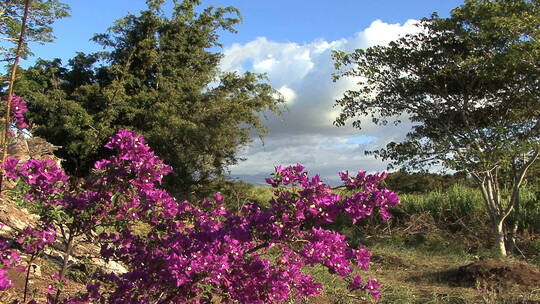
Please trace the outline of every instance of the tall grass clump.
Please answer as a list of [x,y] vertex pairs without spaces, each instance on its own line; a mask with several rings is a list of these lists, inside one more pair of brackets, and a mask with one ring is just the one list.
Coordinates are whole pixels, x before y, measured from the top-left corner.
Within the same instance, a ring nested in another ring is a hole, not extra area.
[[[403,203],[396,212],[399,215],[409,215],[427,213],[431,215],[437,223],[453,223],[460,222],[469,226],[474,227],[480,225],[487,225],[488,216],[482,196],[481,192],[477,189],[460,184],[456,184],[446,189],[441,189],[420,194],[404,194],[400,196]],[[532,187],[524,187],[520,192],[520,198],[522,202],[522,207],[520,211],[520,229],[535,233],[540,232],[540,200],[537,192],[533,191]],[[502,195],[508,195],[506,192]]]
[[461,184],[455,184],[449,188],[432,191],[427,193],[417,194],[405,194],[400,196],[403,203],[401,207],[406,214],[415,214],[428,213],[432,215],[437,222],[455,222],[459,220],[465,220],[476,219],[485,217],[485,212],[483,200],[481,193],[477,190]]
[[534,187],[524,187],[520,192],[520,197],[522,204],[520,212],[520,229],[524,231],[525,230],[532,234],[540,233],[540,192],[534,191]]

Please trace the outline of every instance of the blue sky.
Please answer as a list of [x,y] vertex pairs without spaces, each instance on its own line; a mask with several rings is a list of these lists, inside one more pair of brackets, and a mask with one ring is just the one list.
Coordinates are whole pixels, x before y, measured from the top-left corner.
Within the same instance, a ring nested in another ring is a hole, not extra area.
[[[237,34],[223,33],[221,41],[224,46],[234,43],[246,43],[258,37],[265,37],[272,41],[304,43],[317,39],[334,40],[349,36],[367,27],[375,20],[379,19],[387,23],[402,23],[409,19],[418,19],[429,15],[433,12],[437,12],[442,16],[447,16],[451,9],[461,4],[462,0],[335,0],[274,0],[270,1],[258,0],[203,0],[202,6],[233,6],[240,9],[244,22],[239,25]],[[34,45],[32,48],[36,56],[48,59],[57,58],[70,59],[78,51],[90,52],[99,50],[99,46],[89,41],[93,34],[105,32],[113,22],[129,13],[135,14],[146,7],[144,0],[64,0],[71,8],[71,17],[57,21],[54,27],[57,38],[55,42],[43,45]],[[35,58],[30,58],[24,65],[31,64]]]
[[[234,6],[240,9],[244,20],[237,28],[238,34],[222,33],[223,57],[220,69],[227,71],[266,73],[270,84],[286,98],[288,111],[280,117],[268,115],[263,120],[270,130],[263,143],[255,138],[254,144],[243,149],[240,155],[247,160],[230,167],[231,176],[259,184],[272,171],[274,166],[302,163],[313,173],[319,173],[332,183],[337,181],[337,172],[343,170],[355,171],[360,170],[377,171],[386,169],[385,163],[364,154],[366,150],[379,149],[391,141],[398,141],[404,137],[411,125],[379,127],[366,122],[361,132],[349,126],[338,128],[332,124],[340,110],[332,106],[342,95],[344,91],[357,88],[355,79],[343,79],[335,83],[330,79],[334,70],[331,54],[333,50],[351,51],[355,49],[385,44],[403,35],[417,31],[416,21],[437,11],[441,17],[448,16],[451,9],[462,4],[463,0],[381,0],[377,1],[345,0],[275,0],[271,1],[253,0],[203,0],[203,6]],[[88,41],[93,34],[106,31],[113,21],[130,13],[136,13],[145,7],[145,0],[118,0],[114,1],[94,0],[65,1],[72,7],[72,16],[55,23],[56,42],[45,45],[32,47],[35,54],[46,59],[63,58],[65,62],[78,51],[90,52],[99,50],[98,46]],[[30,65],[35,58],[30,58],[23,66]]]

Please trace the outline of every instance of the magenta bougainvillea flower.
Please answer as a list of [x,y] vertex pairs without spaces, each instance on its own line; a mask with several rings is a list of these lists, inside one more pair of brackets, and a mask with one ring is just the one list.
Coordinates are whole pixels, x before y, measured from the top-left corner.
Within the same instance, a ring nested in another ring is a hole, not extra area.
[[[292,298],[300,299],[320,294],[324,287],[305,270],[320,264],[331,273],[348,282],[350,289],[370,294],[376,302],[379,298],[380,283],[370,277],[364,284],[357,271],[369,269],[371,252],[363,246],[352,248],[343,235],[329,229],[327,225],[341,215],[346,215],[355,222],[377,213],[385,219],[389,217],[388,209],[400,203],[397,195],[380,185],[386,174],[369,174],[362,172],[351,178],[347,172],[339,173],[346,187],[357,191],[347,196],[339,195],[317,175],[311,176],[302,165],[275,168],[275,174],[265,180],[274,188],[275,197],[262,207],[257,201],[246,204],[236,213],[226,210],[224,196],[218,193],[196,204],[177,200],[160,187],[163,177],[171,172],[171,167],[163,163],[148,146],[143,137],[130,130],[121,130],[107,141],[105,147],[114,151],[112,156],[95,163],[93,176],[81,185],[71,185],[68,177],[54,162],[33,160],[21,163],[14,159],[8,159],[3,169],[7,178],[19,178],[28,185],[27,199],[42,204],[44,212],[61,212],[81,231],[90,231],[100,227],[114,227],[114,229],[103,229],[97,240],[103,258],[120,262],[128,267],[125,273],[103,273],[101,278],[106,277],[109,288],[106,294],[101,295],[99,282],[88,284],[86,293],[66,300],[66,303],[89,303],[106,298],[108,303],[210,303],[217,294],[222,303],[280,303]],[[45,218],[40,228],[27,228],[20,242],[27,252],[39,250],[54,241],[56,228],[63,224],[51,216]],[[135,229],[135,224],[145,226],[144,233]],[[0,289],[4,286],[0,271]]]
[[13,96],[11,103],[11,110],[13,114],[13,116],[15,120],[15,126],[20,130],[28,128],[28,124],[26,122],[24,118],[24,115],[28,110],[26,103],[23,101],[21,97],[17,96]]

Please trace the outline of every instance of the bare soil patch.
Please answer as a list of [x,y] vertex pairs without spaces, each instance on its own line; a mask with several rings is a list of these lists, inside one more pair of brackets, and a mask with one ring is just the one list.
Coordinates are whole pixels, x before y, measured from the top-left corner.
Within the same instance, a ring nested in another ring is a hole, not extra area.
[[379,253],[381,254],[376,254],[371,257],[371,262],[376,263],[374,264],[379,264],[387,268],[400,269],[408,269],[412,267],[410,266],[415,266],[417,265],[412,265],[410,261],[406,261],[400,257],[396,254],[388,253]]
[[540,284],[540,269],[528,264],[506,262],[495,260],[480,260],[446,272],[440,276],[441,280],[445,280],[451,284],[464,287],[476,287],[480,286],[486,288],[497,288],[518,285],[525,288],[537,288]]

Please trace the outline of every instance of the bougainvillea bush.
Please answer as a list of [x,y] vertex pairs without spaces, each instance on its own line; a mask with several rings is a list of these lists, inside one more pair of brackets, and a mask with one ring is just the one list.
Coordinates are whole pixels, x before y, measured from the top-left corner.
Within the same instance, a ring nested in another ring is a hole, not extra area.
[[[72,183],[65,173],[50,160],[30,160],[24,163],[9,157],[3,168],[5,177],[27,184],[25,198],[34,205],[41,218],[39,227],[29,227],[19,240],[23,249],[32,256],[59,238],[66,246],[64,263],[55,277],[56,285],[48,289],[47,303],[209,303],[218,300],[224,303],[280,303],[320,294],[324,287],[305,271],[315,265],[322,265],[331,273],[349,282],[349,289],[362,293],[368,293],[374,301],[378,301],[380,284],[374,278],[362,278],[359,271],[368,269],[371,252],[366,247],[351,248],[343,235],[326,227],[339,216],[345,214],[355,222],[378,212],[385,219],[389,217],[388,208],[400,203],[396,194],[381,186],[381,182],[387,175],[361,173],[351,176],[346,172],[340,173],[344,186],[358,191],[346,197],[338,195],[316,175],[311,177],[303,166],[277,167],[275,173],[267,181],[275,190],[275,196],[264,209],[256,202],[246,204],[239,212],[233,213],[225,209],[222,195],[218,193],[211,198],[195,204],[177,200],[159,187],[162,177],[172,171],[150,149],[142,136],[128,130],[121,130],[111,137],[105,147],[113,151],[112,157],[96,162],[92,176],[83,182]],[[74,247],[85,239],[90,239],[97,230],[101,232],[93,241],[99,244],[102,258],[119,262],[126,266],[127,272],[117,273],[102,271],[87,286],[87,290],[72,298],[62,298],[61,291],[65,276],[69,269],[68,261]],[[21,262],[13,250],[4,244],[0,249],[3,257],[0,269],[0,291],[11,287],[5,269]]]

